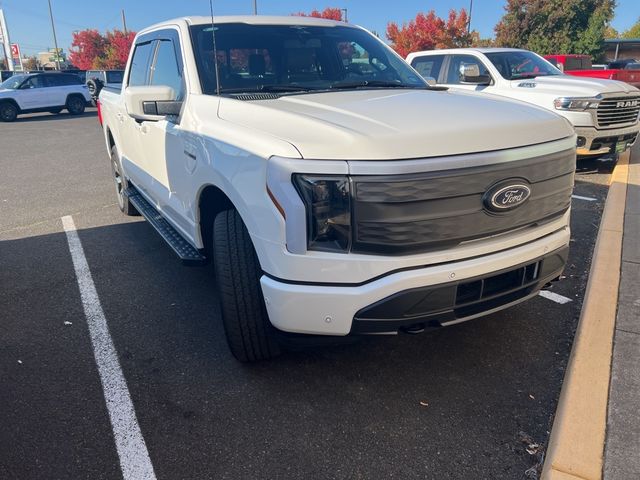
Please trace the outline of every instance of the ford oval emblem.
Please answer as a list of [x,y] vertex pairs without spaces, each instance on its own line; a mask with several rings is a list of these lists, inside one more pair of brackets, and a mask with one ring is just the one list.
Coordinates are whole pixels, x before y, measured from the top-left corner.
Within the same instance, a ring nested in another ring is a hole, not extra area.
[[527,185],[521,183],[517,184],[514,183],[506,185],[502,184],[492,188],[485,193],[485,206],[490,210],[496,212],[502,212],[516,208],[525,203],[531,194],[531,188]]

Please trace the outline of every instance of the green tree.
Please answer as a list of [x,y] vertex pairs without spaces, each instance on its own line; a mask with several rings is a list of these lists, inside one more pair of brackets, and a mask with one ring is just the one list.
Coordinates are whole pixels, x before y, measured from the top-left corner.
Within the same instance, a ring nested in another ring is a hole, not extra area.
[[541,54],[566,53],[588,54],[597,59],[601,56],[604,48],[603,42],[608,24],[612,18],[615,5],[615,0],[508,0],[505,9],[505,14],[495,28],[497,46],[503,46],[525,48]]
[[620,35],[618,31],[613,27],[609,24],[605,29],[605,39],[614,39],[619,37]]
[[640,17],[637,22],[627,30],[625,31],[621,34],[621,38],[634,39],[640,38]]

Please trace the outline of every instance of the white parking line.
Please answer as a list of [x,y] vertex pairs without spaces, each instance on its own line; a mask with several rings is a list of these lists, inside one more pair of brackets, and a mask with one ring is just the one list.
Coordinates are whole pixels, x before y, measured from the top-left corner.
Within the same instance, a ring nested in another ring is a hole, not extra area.
[[596,198],[588,197],[576,195],[572,195],[572,198],[575,199],[583,200],[588,201],[595,201],[598,199]]
[[122,473],[125,480],[155,480],[155,475],[144,439],[137,421],[133,404],[130,395],[107,324],[106,320],[75,225],[71,216],[61,217],[71,254],[92,344],[95,358],[111,423]]
[[563,296],[546,290],[540,290],[539,295],[543,297],[553,301],[560,304],[564,304],[568,303],[572,301],[572,299]]

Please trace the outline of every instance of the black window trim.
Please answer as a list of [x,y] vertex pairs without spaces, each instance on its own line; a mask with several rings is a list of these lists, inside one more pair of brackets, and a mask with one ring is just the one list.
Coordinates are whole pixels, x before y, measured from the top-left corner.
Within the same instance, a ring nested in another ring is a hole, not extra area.
[[[448,77],[448,73],[449,67],[451,62],[453,62],[455,56],[470,56],[476,59],[485,69],[490,79],[490,83],[487,85],[475,85],[483,87],[495,85],[495,81],[489,67],[487,65],[480,56],[475,55],[470,52],[466,53],[451,53],[447,55],[446,70],[441,71],[441,76],[443,80],[443,85],[470,85],[468,84],[459,84],[461,83],[454,84],[446,83],[445,81]],[[440,81],[437,82],[440,83]]]
[[[184,94],[187,95],[188,84],[185,73],[181,42],[180,41],[179,30],[177,26],[168,26],[164,28],[140,35],[136,41],[132,56],[132,61],[138,46],[149,43],[153,43],[152,49],[146,69],[146,73],[144,85],[150,85],[152,77],[152,69],[155,65],[156,58],[160,40],[168,40],[172,41],[178,63],[178,68],[184,79],[185,90]],[[126,85],[128,87],[130,82],[131,68],[131,61],[127,72]]]

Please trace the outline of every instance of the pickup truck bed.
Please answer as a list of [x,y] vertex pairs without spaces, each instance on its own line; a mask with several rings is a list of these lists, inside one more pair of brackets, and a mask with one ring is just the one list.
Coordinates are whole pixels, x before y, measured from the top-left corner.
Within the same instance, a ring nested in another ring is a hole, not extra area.
[[[589,56],[575,55],[548,55],[543,57],[555,64],[561,65],[564,73],[570,75],[582,77],[596,78],[622,81],[627,83],[636,87],[640,87],[640,70],[624,69],[617,68],[595,69],[591,69],[591,60]],[[580,68],[571,68],[571,66],[578,66],[579,64]]]

